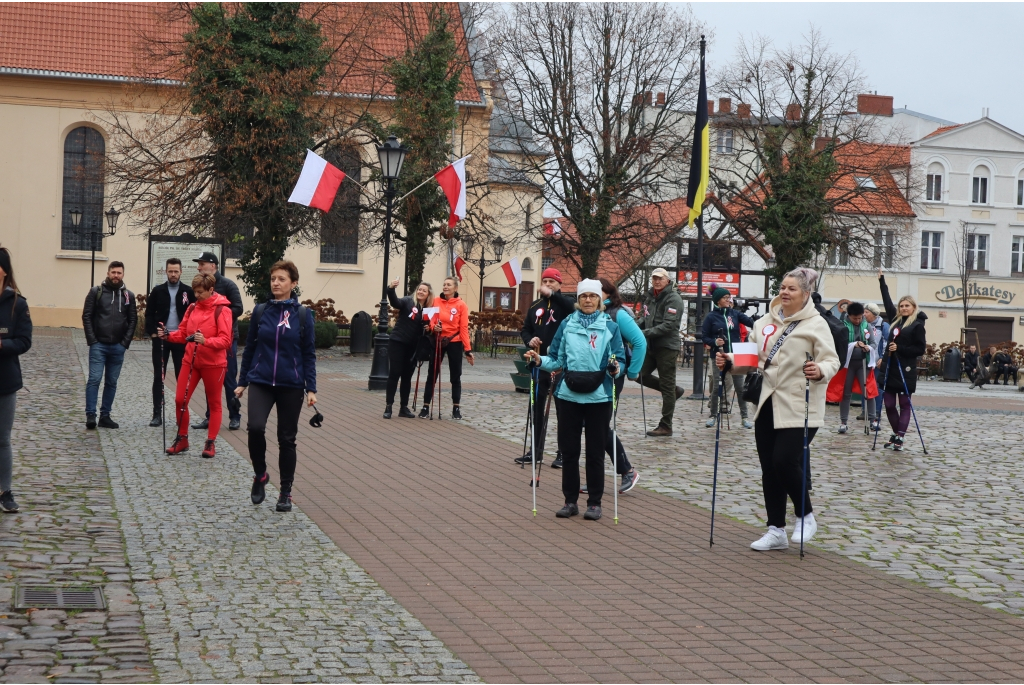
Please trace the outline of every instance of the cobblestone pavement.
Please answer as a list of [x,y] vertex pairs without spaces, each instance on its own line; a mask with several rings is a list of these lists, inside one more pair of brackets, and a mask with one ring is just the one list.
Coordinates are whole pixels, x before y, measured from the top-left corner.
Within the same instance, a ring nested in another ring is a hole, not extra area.
[[[929,453],[924,455],[912,422],[903,454],[881,449],[888,432],[881,434],[877,451],[871,451],[871,437],[863,435],[863,421],[851,420],[851,433],[838,435],[838,407],[828,407],[826,430],[820,431],[812,446],[813,499],[820,530],[813,544],[899,576],[1012,613],[1024,614],[1024,503],[1019,495],[1024,489],[1024,462],[1021,458],[1021,427],[1024,405],[1014,388],[967,391],[967,384],[920,383],[923,407],[917,413]],[[705,428],[700,402],[681,400],[676,404],[675,435],[668,439],[644,437],[640,397],[634,386],[628,390],[620,406],[618,428],[630,458],[642,475],[638,485],[710,509],[715,430]],[[759,465],[753,443],[753,432],[741,428],[739,415],[731,416],[731,430],[722,429],[717,512],[754,525],[765,525]],[[475,427],[510,440],[509,459],[518,455],[523,439],[525,395],[470,385],[465,386],[462,403],[467,421]],[[654,427],[660,414],[660,397],[646,393],[648,427]],[[969,409],[933,406],[966,398],[983,398],[982,408]],[[689,381],[689,368],[681,371]]]
[[[14,491],[22,511],[0,517],[0,669],[0,682],[147,682],[153,680],[153,669],[142,627],[142,617],[130,587],[124,544],[97,435],[84,429],[84,390],[69,332],[36,330],[32,351],[21,359],[27,389],[18,393],[14,434]],[[14,585],[102,586],[109,607],[105,611],[12,610]]]
[[[300,510],[284,515],[274,511],[277,493],[271,486],[261,507],[250,504],[251,466],[223,439],[218,439],[216,460],[198,457],[204,436],[192,430],[193,447],[187,454],[172,458],[162,455],[160,429],[148,428],[151,404],[151,364],[148,343],[135,343],[126,357],[112,414],[122,427],[117,431],[99,431],[117,511],[124,529],[133,590],[138,597],[159,680],[173,682],[281,681],[306,682],[476,681],[475,675],[333,543]],[[74,338],[83,371],[87,365],[85,339],[77,330]]]

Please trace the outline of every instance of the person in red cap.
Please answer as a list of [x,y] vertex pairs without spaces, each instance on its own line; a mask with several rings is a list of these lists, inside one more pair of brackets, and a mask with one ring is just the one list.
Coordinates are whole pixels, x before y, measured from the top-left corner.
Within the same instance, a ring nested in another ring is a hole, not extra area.
[[[529,309],[524,314],[524,322],[521,332],[521,337],[526,345],[544,356],[561,322],[575,311],[575,302],[561,293],[562,276],[559,270],[549,267],[543,271],[539,293],[541,297],[530,305]],[[553,378],[551,373],[541,373],[537,385],[537,395],[539,399],[534,406],[534,424],[536,432],[537,466],[542,465],[546,432],[545,410],[546,400]],[[558,449],[552,468],[562,469],[562,453]],[[531,463],[530,451],[515,460],[517,464]]]

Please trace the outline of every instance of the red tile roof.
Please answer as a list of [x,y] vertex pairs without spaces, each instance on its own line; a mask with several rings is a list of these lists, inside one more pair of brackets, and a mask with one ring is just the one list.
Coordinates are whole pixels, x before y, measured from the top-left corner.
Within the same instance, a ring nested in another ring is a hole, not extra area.
[[924,136],[924,139],[939,135],[948,131],[962,126],[962,124],[955,124],[953,125],[945,126],[937,129],[928,135]]
[[[0,6],[0,66],[9,70],[26,70],[81,75],[129,78],[152,76],[154,66],[146,60],[147,49],[154,43],[175,42],[187,28],[188,22],[170,3],[98,2],[78,3],[2,2]],[[316,8],[329,42],[340,42],[357,25],[365,25],[367,39],[359,43],[359,68],[346,71],[340,78],[340,91],[349,94],[368,94],[377,90],[385,96],[394,92],[381,79],[382,60],[403,54],[408,42],[400,21],[380,21],[381,8],[385,6],[408,25],[420,27],[426,25],[426,8],[420,4],[333,3]],[[457,98],[464,102],[481,103],[481,98],[470,69],[463,69],[463,86]],[[447,6],[456,20],[456,37],[468,62],[458,3]]]

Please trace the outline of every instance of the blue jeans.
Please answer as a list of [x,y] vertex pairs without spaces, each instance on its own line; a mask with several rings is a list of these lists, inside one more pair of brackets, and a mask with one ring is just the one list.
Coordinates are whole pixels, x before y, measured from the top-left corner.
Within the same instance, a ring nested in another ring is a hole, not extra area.
[[[240,419],[240,402],[236,403],[235,390],[238,384],[237,381],[238,372],[237,361],[237,337],[233,339],[231,347],[226,350],[227,358],[227,369],[225,374],[224,383],[226,402],[230,419]],[[206,418],[209,419],[209,408],[207,408],[206,414]]]
[[97,398],[101,377],[104,377],[104,386],[100,411],[100,415],[109,415],[116,392],[118,378],[123,364],[126,348],[118,343],[110,344],[98,342],[89,347],[89,374],[86,390],[86,414],[95,414]]

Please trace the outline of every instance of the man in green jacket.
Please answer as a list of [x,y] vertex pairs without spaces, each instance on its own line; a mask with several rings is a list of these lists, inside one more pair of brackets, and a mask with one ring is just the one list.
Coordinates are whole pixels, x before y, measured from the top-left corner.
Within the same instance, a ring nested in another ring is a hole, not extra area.
[[[684,393],[683,389],[676,386],[676,364],[680,348],[679,330],[684,305],[681,297],[671,283],[668,272],[661,267],[652,272],[652,290],[645,296],[638,321],[648,343],[646,355],[640,374],[640,382],[647,387],[660,391],[663,398],[662,417],[656,429],[649,431],[646,435],[658,437],[672,435],[672,421],[676,400]],[[658,375],[652,378],[651,373],[656,370]]]

